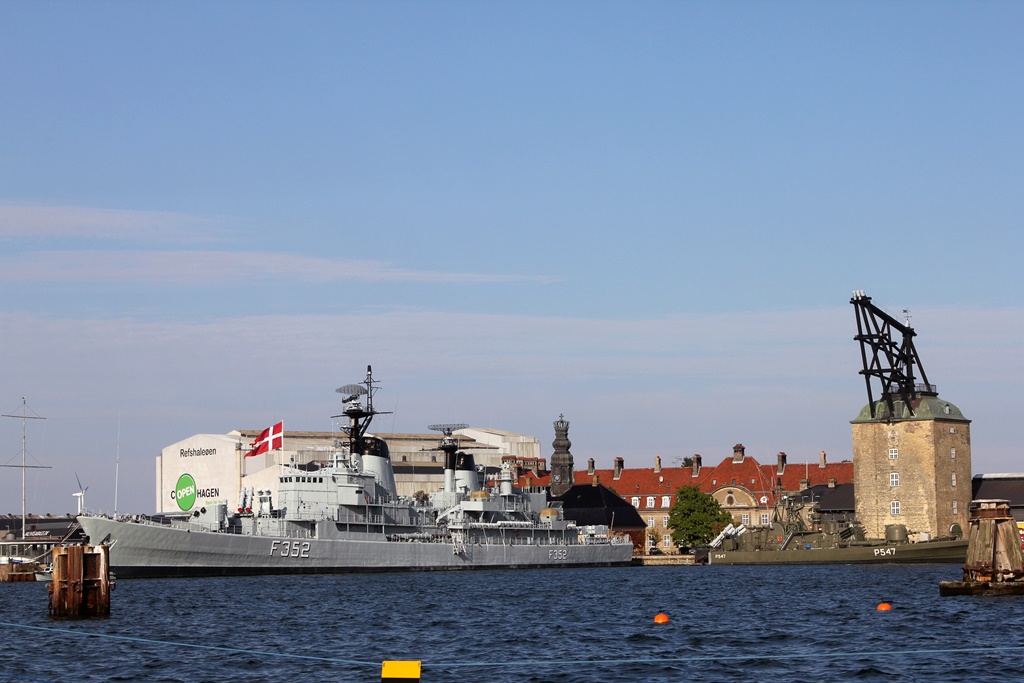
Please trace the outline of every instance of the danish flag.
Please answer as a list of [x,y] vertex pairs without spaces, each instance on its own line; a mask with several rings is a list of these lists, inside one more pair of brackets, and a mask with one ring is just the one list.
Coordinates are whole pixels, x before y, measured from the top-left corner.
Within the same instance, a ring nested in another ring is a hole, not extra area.
[[262,431],[251,444],[251,450],[245,454],[245,457],[260,455],[269,451],[283,448],[283,421],[282,421]]

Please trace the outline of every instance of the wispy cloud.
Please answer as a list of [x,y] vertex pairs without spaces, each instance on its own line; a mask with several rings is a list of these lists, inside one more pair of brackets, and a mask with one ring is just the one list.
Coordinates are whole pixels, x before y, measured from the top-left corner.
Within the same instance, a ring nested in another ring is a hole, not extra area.
[[53,206],[0,202],[0,237],[69,238],[160,241],[176,243],[192,243],[218,241],[216,234],[224,230],[225,220],[203,216],[171,212],[141,211],[74,206]]
[[31,252],[0,257],[0,282],[115,282],[195,285],[228,284],[255,280],[323,283],[352,280],[367,282],[407,282],[464,284],[520,281],[553,282],[551,277],[508,274],[447,272],[398,268],[380,261],[334,259],[275,253],[224,251],[72,251],[55,250]]

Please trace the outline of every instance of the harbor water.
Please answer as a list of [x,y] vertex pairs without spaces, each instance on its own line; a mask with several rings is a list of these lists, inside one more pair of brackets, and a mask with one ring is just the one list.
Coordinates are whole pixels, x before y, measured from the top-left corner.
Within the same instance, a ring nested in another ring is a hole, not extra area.
[[[575,683],[643,681],[900,681],[1015,680],[1023,668],[1024,598],[939,597],[938,581],[960,578],[957,565],[883,566],[721,567],[689,566],[554,570],[396,573],[120,581],[112,595],[110,618],[65,622],[47,617],[47,587],[43,584],[0,584],[1,681],[126,681],[181,682],[380,681],[382,660],[421,660],[424,682],[552,682]],[[669,624],[654,624],[657,613],[668,614]],[[893,606],[891,612],[876,609],[883,600]]]

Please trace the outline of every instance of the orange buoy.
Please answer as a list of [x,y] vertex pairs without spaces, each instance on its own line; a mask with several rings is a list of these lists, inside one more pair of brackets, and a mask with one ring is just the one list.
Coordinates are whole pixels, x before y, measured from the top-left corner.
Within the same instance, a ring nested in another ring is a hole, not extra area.
[[883,602],[878,605],[877,610],[878,611],[888,611],[892,610],[892,606],[888,603],[887,602]]
[[669,623],[670,620],[667,614],[662,613],[658,613],[654,618],[654,622],[658,624],[664,624]]

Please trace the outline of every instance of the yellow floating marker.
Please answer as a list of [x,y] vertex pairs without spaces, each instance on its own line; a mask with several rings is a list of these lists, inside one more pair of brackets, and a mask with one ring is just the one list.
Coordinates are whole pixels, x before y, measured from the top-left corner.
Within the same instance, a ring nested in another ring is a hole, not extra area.
[[878,611],[890,611],[892,610],[892,606],[887,602],[883,602],[878,605],[877,610]]
[[420,681],[421,673],[421,661],[383,661],[381,679],[382,683],[397,683],[407,681]]
[[667,614],[662,613],[658,613],[654,618],[654,622],[658,624],[664,624],[669,623],[670,620]]

